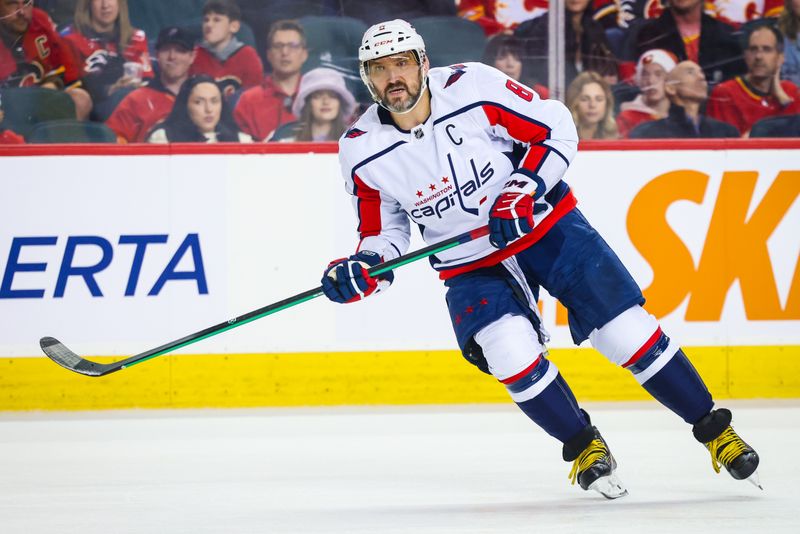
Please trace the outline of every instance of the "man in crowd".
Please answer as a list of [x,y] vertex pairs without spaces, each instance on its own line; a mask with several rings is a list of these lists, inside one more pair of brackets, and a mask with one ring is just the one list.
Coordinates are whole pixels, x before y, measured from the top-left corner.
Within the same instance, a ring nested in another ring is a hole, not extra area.
[[770,25],[762,25],[750,30],[745,51],[746,73],[719,85],[712,91],[707,111],[709,116],[733,124],[743,136],[748,134],[754,123],[766,117],[778,115],[788,115],[800,113],[800,91],[796,85],[787,80],[780,81],[779,75],[784,58],[783,53],[784,42],[783,37],[777,29]]
[[689,60],[700,65],[704,71],[707,80],[714,84],[724,81],[744,72],[745,66],[741,59],[742,51],[731,27],[713,18],[703,12],[703,0],[670,0],[668,8],[658,18],[645,22],[636,37],[633,51],[634,57],[639,57],[648,50],[655,48],[664,49],[674,54],[680,61]]
[[632,130],[629,138],[705,138],[738,137],[738,132],[734,126],[705,116],[700,112],[707,98],[708,85],[703,71],[698,64],[691,61],[682,61],[667,76],[665,87],[666,94],[670,101],[669,115],[664,119],[643,123]]
[[225,95],[229,96],[242,88],[246,89],[257,86],[263,78],[263,66],[256,50],[237,39],[235,34],[241,29],[241,11],[235,0],[208,0],[203,7],[203,41],[196,50],[196,57],[190,74],[205,74],[211,76],[224,87]]
[[189,70],[195,58],[193,38],[184,30],[177,27],[169,27],[161,30],[156,44],[158,65],[158,76],[145,86],[135,90],[123,99],[109,118],[106,123],[117,135],[121,142],[144,142],[149,131],[157,123],[165,118],[171,112],[175,98],[189,75]]
[[264,141],[282,124],[297,120],[290,110],[300,82],[302,65],[309,59],[304,30],[297,22],[284,20],[275,22],[269,30],[267,41],[267,60],[272,70],[271,74],[264,77],[262,84],[244,92],[239,100],[234,112],[234,117],[241,130],[257,140]]
[[82,120],[87,118],[92,108],[92,101],[89,93],[80,87],[80,69],[75,63],[69,51],[46,12],[33,7],[33,2],[29,0],[0,0],[0,86],[15,87],[39,87],[56,90],[64,90],[72,99],[75,105],[76,117]]

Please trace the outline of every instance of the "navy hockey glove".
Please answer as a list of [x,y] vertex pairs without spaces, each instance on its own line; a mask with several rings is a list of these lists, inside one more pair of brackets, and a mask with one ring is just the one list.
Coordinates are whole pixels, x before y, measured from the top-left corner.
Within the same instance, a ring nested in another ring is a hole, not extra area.
[[362,251],[349,257],[332,261],[328,266],[322,279],[322,286],[324,294],[332,301],[340,303],[348,303],[360,300],[378,291],[387,289],[394,277],[392,270],[375,277],[369,276],[367,269],[381,263],[382,259],[377,253],[370,251]]
[[500,194],[496,199],[490,211],[489,223],[490,241],[493,246],[499,249],[505,248],[510,242],[532,231],[534,226],[533,216],[534,208],[533,196],[525,193],[508,191]]

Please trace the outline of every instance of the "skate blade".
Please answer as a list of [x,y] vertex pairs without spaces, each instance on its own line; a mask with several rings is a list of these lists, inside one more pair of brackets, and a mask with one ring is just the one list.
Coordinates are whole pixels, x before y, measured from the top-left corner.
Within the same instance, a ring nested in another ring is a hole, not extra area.
[[762,487],[760,482],[760,478],[757,471],[754,471],[746,480],[755,486],[763,491],[763,487]]
[[596,491],[606,498],[611,500],[626,496],[629,493],[615,473],[610,475],[598,478],[597,480],[590,485],[588,489]]

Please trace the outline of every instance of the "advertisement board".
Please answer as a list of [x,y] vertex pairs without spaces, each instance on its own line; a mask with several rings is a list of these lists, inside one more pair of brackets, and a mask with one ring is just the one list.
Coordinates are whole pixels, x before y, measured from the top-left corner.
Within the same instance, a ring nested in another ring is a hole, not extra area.
[[[353,210],[341,178],[335,151],[326,146],[314,153],[261,148],[244,153],[223,150],[159,152],[153,148],[120,154],[88,149],[70,154],[28,155],[24,151],[1,157],[3,194],[0,205],[0,357],[16,360],[41,356],[37,340],[44,335],[55,336],[83,355],[122,356],[137,353],[318,285],[327,261],[352,253],[357,242]],[[649,311],[660,320],[665,331],[685,345],[697,347],[800,346],[800,171],[797,146],[714,147],[691,150],[663,150],[651,145],[634,150],[581,150],[566,177],[579,199],[579,208],[613,247],[644,290]],[[211,355],[269,354],[406,353],[455,350],[456,345],[444,303],[444,287],[424,260],[397,270],[395,284],[386,294],[351,306],[334,305],[321,298],[185,348],[180,353]],[[566,323],[566,310],[544,293],[539,304],[555,350],[574,347]],[[411,250],[425,245],[414,228]]]

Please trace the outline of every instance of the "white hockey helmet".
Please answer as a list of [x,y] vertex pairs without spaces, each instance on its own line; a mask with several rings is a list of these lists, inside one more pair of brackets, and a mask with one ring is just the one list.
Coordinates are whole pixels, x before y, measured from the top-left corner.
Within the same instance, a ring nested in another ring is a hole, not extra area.
[[421,84],[420,91],[416,101],[405,113],[409,112],[415,107],[426,88],[427,80],[424,71],[424,64],[426,56],[425,45],[423,40],[410,23],[400,18],[372,25],[364,34],[358,55],[359,61],[359,69],[361,78],[369,90],[373,100],[383,106],[368,75],[368,61],[409,51],[413,52],[419,65]]

